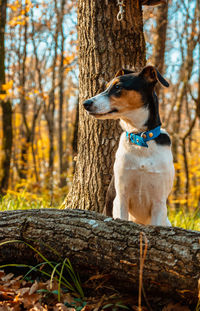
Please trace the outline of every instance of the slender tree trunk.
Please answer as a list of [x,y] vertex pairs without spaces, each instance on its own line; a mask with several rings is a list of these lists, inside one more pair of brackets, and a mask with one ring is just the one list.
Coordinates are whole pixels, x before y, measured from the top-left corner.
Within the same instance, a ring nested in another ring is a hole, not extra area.
[[61,46],[61,53],[60,57],[61,57],[59,68],[59,80],[60,78],[59,85],[59,123],[58,127],[59,147],[59,171],[60,187],[62,187],[66,185],[66,176],[64,176],[64,168],[66,169],[67,167],[63,165],[63,115],[63,105],[64,95],[63,93],[64,87],[64,43],[65,41],[63,29],[63,21],[64,7],[65,1],[61,0],[60,22],[60,26]]
[[34,103],[34,109],[33,107],[34,113],[32,122],[31,131],[31,146],[33,159],[34,169],[36,181],[38,184],[40,180],[37,165],[36,156],[36,152],[34,144],[35,136],[36,127],[36,123],[38,119],[42,106],[40,102],[38,105],[37,98]]
[[23,43],[24,45],[23,50],[23,54],[21,55],[19,54],[20,59],[22,56],[22,70],[20,80],[20,86],[22,90],[20,98],[20,102],[22,117],[23,121],[22,136],[21,157],[21,162],[19,174],[20,174],[20,178],[26,179],[27,178],[28,168],[28,152],[31,140],[31,132],[28,124],[27,117],[27,107],[26,92],[25,88],[26,80],[26,67],[27,51],[27,47],[28,33],[27,35],[28,28],[27,15],[26,8],[26,4],[25,2],[24,12],[25,10],[24,19],[25,24],[24,27],[24,32]]
[[51,90],[49,94],[49,103],[47,108],[45,108],[45,114],[47,121],[49,137],[49,159],[48,163],[49,175],[49,185],[50,189],[51,205],[53,204],[54,188],[54,178],[53,174],[54,168],[54,144],[55,116],[55,97],[56,75],[56,66],[58,54],[58,47],[59,25],[59,13],[57,4],[57,0],[54,0],[54,7],[56,14],[57,21],[56,22],[56,26],[54,38],[55,43],[54,52],[53,62],[52,66],[53,70],[52,73]]
[[[176,118],[174,119],[173,128],[173,133],[174,133],[172,141],[172,151],[175,163],[178,163],[179,160],[178,155],[180,150],[180,146],[179,141],[180,143],[180,138],[179,136],[181,123],[182,111],[183,103],[185,92],[185,90],[184,92],[186,86],[185,83],[184,84],[180,92],[180,94],[177,101],[177,107]],[[176,199],[179,198],[180,198],[181,190],[181,183],[180,172],[180,168],[177,168],[176,171],[176,178],[174,195]],[[179,199],[178,202],[175,203],[175,207],[178,211],[180,207]]]
[[106,192],[112,175],[113,169],[113,162],[118,141],[121,130],[117,122],[113,121],[98,121],[86,115],[82,106],[82,101],[104,90],[105,82],[113,78],[117,70],[123,67],[140,68],[145,64],[145,45],[143,31],[142,11],[139,1],[132,0],[126,1],[124,18],[121,22],[117,21],[117,16],[119,9],[115,1],[83,0],[78,0],[78,21],[79,51],[79,65],[80,73],[79,80],[80,84],[79,103],[78,153],[75,173],[72,187],[70,192],[64,203],[66,207],[95,210],[102,213],[105,202]]
[[[0,103],[2,110],[3,137],[2,138],[3,141],[2,146],[1,170],[0,181],[0,195],[4,195],[8,187],[10,170],[11,155],[12,149],[12,108],[11,103],[8,99],[7,101],[0,101]],[[2,93],[1,89],[2,85],[6,83],[5,74],[5,51],[4,38],[5,34],[6,16],[7,0],[2,0],[0,3],[0,93]]]
[[[10,102],[8,99],[8,101],[1,103],[2,110],[2,114],[3,118],[2,117],[3,129],[3,142],[2,147],[3,155],[1,164],[1,168],[0,185],[0,193],[1,195],[5,194],[9,184],[10,167],[12,150],[12,137],[13,139],[12,130],[12,107]],[[0,71],[1,73],[1,68]]]
[[[153,45],[153,58],[152,62],[162,75],[164,75],[165,69],[165,56],[166,44],[167,36],[168,14],[168,2],[164,3],[166,4],[159,5],[157,9],[156,10],[156,26]],[[160,99],[160,107],[162,122],[164,123],[166,119],[166,104],[160,83],[157,83],[156,88],[156,93],[157,95]]]
[[78,107],[79,98],[78,101],[76,105],[76,116],[75,121],[73,135],[72,146],[73,154],[72,152],[73,160],[73,175],[75,171],[76,160],[78,148],[78,132],[79,116],[79,105]]
[[[41,209],[35,210],[2,212],[0,216],[0,242],[15,240],[21,240],[33,246],[50,261],[60,261],[68,257],[77,271],[81,274],[81,278],[104,274],[109,280],[111,284],[121,292],[131,291],[132,295],[139,285],[140,257],[140,246],[147,245],[147,254],[144,261],[143,278],[143,288],[150,298],[153,293],[153,298],[161,296],[180,299],[186,302],[197,302],[198,288],[198,280],[200,276],[200,248],[199,244],[200,232],[183,230],[179,228],[167,227],[142,226],[126,221],[112,219],[90,211],[74,210]],[[35,265],[44,260],[23,243],[9,243],[0,246],[0,264],[17,263],[26,263]],[[143,238],[141,244],[141,234]]]
[[190,181],[189,172],[188,158],[187,151],[187,147],[186,140],[191,134],[196,122],[197,116],[197,114],[192,122],[191,121],[190,127],[184,136],[182,140],[182,151],[184,159],[184,164],[186,179],[185,185],[186,203],[186,208],[188,208],[189,204]]
[[48,180],[50,192],[50,197],[51,205],[53,204],[54,188],[54,178],[53,174],[54,166],[54,123],[55,103],[55,96],[54,91],[55,90],[51,91],[49,95],[49,99],[48,112],[45,114],[46,116],[48,128],[49,140],[49,146],[48,159],[48,163],[49,179]]
[[[168,3],[160,5],[157,9],[156,14],[156,27],[154,40],[153,49],[153,63],[162,75],[163,73],[164,75],[165,58],[166,38],[167,33],[168,17]],[[161,112],[162,110],[162,115],[165,116],[165,108],[166,106],[164,101],[162,100],[160,104]],[[156,89],[157,96],[159,96],[161,88],[161,86],[158,82]]]

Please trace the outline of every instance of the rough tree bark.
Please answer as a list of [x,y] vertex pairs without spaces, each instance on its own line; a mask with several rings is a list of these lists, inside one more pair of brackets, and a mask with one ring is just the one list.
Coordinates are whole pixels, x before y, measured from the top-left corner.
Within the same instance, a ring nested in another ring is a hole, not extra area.
[[[88,278],[97,273],[105,274],[110,277],[110,282],[122,291],[132,291],[138,288],[138,283],[140,256],[140,232],[144,233],[147,239],[148,249],[145,261],[143,275],[143,284],[145,292],[149,294],[171,296],[191,303],[197,301],[198,289],[198,280],[200,276],[200,232],[189,231],[178,228],[166,227],[141,226],[133,223],[121,220],[114,220],[94,212],[81,210],[34,210],[2,212],[0,219],[0,242],[16,239],[24,241],[35,247],[50,260],[58,260],[50,247],[57,251],[63,259],[69,257],[74,267],[78,270],[82,277],[87,275]],[[8,243],[0,247],[0,263],[36,263],[43,260],[23,243]]]
[[141,68],[145,63],[145,45],[143,33],[142,11],[140,2],[134,0],[126,1],[124,20],[120,22],[116,18],[119,11],[116,1],[82,0],[78,0],[78,33],[80,45],[79,48],[79,64],[80,74],[79,79],[80,83],[79,88],[80,92],[79,119],[78,153],[75,173],[72,187],[70,192],[64,203],[65,207],[95,210],[102,213],[105,202],[106,193],[112,174],[112,168],[118,140],[121,130],[118,124],[114,121],[98,121],[87,116],[82,107],[82,101],[102,91],[105,86],[105,82],[113,78],[116,72],[123,67]]

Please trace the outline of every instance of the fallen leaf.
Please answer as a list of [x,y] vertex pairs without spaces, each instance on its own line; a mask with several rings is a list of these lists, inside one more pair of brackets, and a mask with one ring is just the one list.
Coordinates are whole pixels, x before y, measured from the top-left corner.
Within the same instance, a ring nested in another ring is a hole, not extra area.
[[18,276],[14,279],[17,281],[21,280],[23,277],[22,275]]
[[5,287],[14,289],[15,287],[15,289],[20,288],[20,281],[15,279],[11,279],[11,280],[3,284]]
[[29,295],[31,295],[37,291],[38,289],[38,283],[36,280],[33,285],[31,287],[29,293]]
[[37,305],[38,301],[40,300],[41,296],[39,293],[34,293],[31,295],[28,294],[30,293],[27,293],[23,296],[22,301],[25,309],[30,310],[28,309],[35,307],[33,306]]
[[28,287],[23,287],[25,288],[21,288],[17,290],[16,291],[17,294],[20,294],[20,296],[25,296],[23,295],[27,293],[28,291],[29,293],[30,288]]
[[6,282],[13,278],[14,274],[12,273],[10,273],[2,277],[1,278],[2,281]]

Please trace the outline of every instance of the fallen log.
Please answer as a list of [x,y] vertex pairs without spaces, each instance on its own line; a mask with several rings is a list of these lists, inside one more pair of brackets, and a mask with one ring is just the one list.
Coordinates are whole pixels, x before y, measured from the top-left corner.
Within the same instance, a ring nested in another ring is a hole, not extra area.
[[[142,231],[147,243],[147,251],[143,271],[143,286],[146,293],[169,296],[183,300],[188,303],[198,301],[198,280],[200,276],[200,232],[171,227],[164,227],[142,226],[126,221],[113,219],[96,213],[83,210],[71,210],[41,209],[39,210],[25,210],[1,212],[0,216],[0,243],[11,240],[20,240],[25,241],[35,247],[50,260],[58,260],[57,255],[49,247],[53,248],[64,258],[68,257],[77,271],[82,275],[89,277],[96,273],[106,274],[110,276],[109,282],[121,290],[130,291],[138,289],[140,260],[140,240]],[[32,250],[23,243],[9,243],[0,246],[0,264],[11,263],[30,263],[35,264],[42,261]]]

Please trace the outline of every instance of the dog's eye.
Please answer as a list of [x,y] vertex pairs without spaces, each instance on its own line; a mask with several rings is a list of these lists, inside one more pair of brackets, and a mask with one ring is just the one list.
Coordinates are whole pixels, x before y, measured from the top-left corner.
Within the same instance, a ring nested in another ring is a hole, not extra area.
[[119,84],[116,84],[115,86],[115,90],[116,88],[117,90],[122,88],[121,87]]
[[121,95],[122,90],[122,86],[120,84],[116,84],[114,87],[113,91],[113,95],[116,97],[120,97]]

